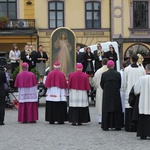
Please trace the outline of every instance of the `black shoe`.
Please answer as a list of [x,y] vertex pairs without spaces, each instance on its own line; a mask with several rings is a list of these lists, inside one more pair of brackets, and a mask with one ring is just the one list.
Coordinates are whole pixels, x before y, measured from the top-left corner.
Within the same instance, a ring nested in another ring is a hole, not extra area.
[[108,131],[110,129],[106,128],[103,128],[104,131]]
[[58,122],[58,124],[64,124],[64,122]]
[[28,122],[31,123],[36,123],[36,121],[30,121],[32,122]]
[[5,125],[5,123],[4,122],[0,122],[0,125]]
[[117,128],[114,130],[119,131],[121,130],[121,128]]
[[148,138],[146,136],[142,136],[141,138],[142,140],[146,140]]
[[54,122],[50,121],[49,124],[54,124]]
[[78,126],[81,126],[82,124],[83,123],[78,123]]
[[76,123],[72,123],[72,126],[76,126]]

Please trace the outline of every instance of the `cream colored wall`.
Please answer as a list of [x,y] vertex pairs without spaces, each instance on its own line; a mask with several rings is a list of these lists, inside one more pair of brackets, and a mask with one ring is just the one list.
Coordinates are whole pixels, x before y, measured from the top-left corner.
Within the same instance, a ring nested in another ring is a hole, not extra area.
[[84,0],[66,0],[65,3],[65,26],[71,28],[85,28],[85,15],[84,11],[85,9]]
[[113,33],[114,31],[114,35],[118,35],[121,34],[122,30],[122,18],[121,17],[117,18],[119,17],[115,17],[115,15],[120,15],[121,13],[120,9],[114,9],[117,7],[121,7],[122,5],[122,0],[112,0],[112,4],[113,10],[112,8],[112,13],[114,16],[114,18],[112,18],[112,22],[114,27]]
[[[114,28],[114,35],[120,35],[120,34],[125,38],[129,38],[130,34],[129,27],[130,29],[130,6],[131,8],[130,4],[130,0],[112,0],[113,4],[113,9],[112,13],[114,13],[114,14],[119,16],[121,13],[121,17],[116,17],[114,16],[113,20],[112,18],[113,22],[112,21]],[[114,10],[114,8],[117,8],[117,7],[119,8]],[[121,8],[122,10],[119,9]]]
[[[66,0],[64,4],[65,4],[64,7],[65,11],[64,12],[65,26],[71,28],[84,28],[84,10],[83,12],[84,8],[84,0]],[[42,3],[41,5],[41,0],[36,0],[35,3],[35,12],[36,26],[39,28],[48,28],[48,1],[46,0],[42,1]],[[80,2],[80,6],[79,4]],[[40,6],[42,5],[42,7]],[[78,9],[75,9],[76,8]]]
[[110,22],[109,24],[110,16],[109,18],[110,14],[109,5],[109,0],[102,0],[101,5],[101,28],[109,28],[110,26]]
[[33,3],[30,5],[28,5],[26,4],[27,0],[24,0],[24,19],[34,19],[35,17],[35,10],[34,12],[35,6],[34,7],[35,4],[35,0],[29,0]]
[[[65,24],[66,22],[65,26],[72,28],[85,28],[85,1],[83,0],[66,0],[65,3]],[[104,0],[106,1],[101,1],[101,10],[102,8],[101,13],[102,11],[101,16],[101,27],[104,28],[109,28],[109,0]]]
[[19,11],[18,17],[20,17],[17,19],[24,19],[24,1],[23,0],[19,0],[18,5],[19,9],[18,7]]
[[120,18],[116,18],[118,19],[114,19],[114,34],[116,34],[120,35],[122,32],[122,19]]
[[36,27],[39,28],[48,28],[48,1],[46,0],[35,0],[35,13]]
[[[64,18],[65,26],[71,28],[77,28],[75,29],[81,28],[85,28],[85,1],[83,0],[65,0],[64,7]],[[39,28],[48,28],[48,0],[43,0],[41,4],[41,0],[35,0],[35,12],[36,26]],[[102,1],[101,5],[102,11],[102,17],[101,21],[102,25],[102,28],[109,28],[109,0],[104,0],[106,1]]]
[[124,0],[123,3],[124,1],[123,14],[123,22],[124,26],[123,31],[124,38],[128,38],[130,35],[129,29],[130,25],[130,0]]

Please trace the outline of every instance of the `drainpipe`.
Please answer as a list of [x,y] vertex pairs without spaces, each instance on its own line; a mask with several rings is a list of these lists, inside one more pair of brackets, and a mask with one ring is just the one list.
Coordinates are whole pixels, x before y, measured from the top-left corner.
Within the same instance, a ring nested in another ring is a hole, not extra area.
[[109,18],[110,26],[110,41],[114,41],[112,39],[112,15],[111,11],[112,7],[112,3],[111,0],[109,0],[109,7],[110,19]]
[[37,33],[37,48],[38,50],[39,42],[39,35]]

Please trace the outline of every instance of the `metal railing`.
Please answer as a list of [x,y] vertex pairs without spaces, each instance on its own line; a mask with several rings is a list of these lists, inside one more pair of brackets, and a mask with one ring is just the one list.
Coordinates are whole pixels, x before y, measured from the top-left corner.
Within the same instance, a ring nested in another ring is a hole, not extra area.
[[35,30],[35,19],[10,19],[8,24],[4,27],[0,27],[0,29],[4,29],[17,30]]

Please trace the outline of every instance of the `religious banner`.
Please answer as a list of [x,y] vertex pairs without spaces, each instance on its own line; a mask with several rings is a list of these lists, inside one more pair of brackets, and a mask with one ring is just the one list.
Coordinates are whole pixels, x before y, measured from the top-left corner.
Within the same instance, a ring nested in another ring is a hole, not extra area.
[[75,40],[75,36],[74,32],[70,29],[65,27],[60,27],[53,31],[51,35],[51,50],[52,48],[51,55],[51,71],[53,67],[53,64],[58,61],[59,63],[60,61],[61,66],[60,70],[67,76],[72,72],[75,71],[75,65],[76,58],[75,60],[76,55],[75,46],[76,41]]

